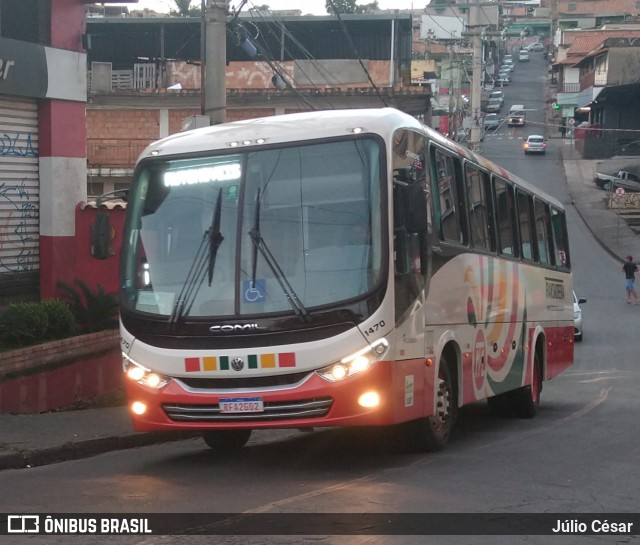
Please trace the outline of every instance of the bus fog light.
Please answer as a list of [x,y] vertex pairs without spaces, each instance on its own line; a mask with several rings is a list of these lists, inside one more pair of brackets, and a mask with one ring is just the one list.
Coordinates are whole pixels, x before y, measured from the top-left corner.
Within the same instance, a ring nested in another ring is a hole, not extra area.
[[133,402],[131,406],[131,410],[134,414],[138,415],[142,415],[146,412],[147,408],[146,404],[142,403],[143,402],[135,401],[137,402]]
[[374,391],[370,391],[363,394],[358,398],[359,405],[365,408],[374,408],[379,406],[380,402],[380,397],[378,393]]

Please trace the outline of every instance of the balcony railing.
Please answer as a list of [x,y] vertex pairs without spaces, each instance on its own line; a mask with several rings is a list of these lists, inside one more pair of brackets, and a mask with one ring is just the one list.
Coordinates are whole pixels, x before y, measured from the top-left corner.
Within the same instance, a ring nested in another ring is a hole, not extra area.
[[580,85],[579,81],[574,83],[564,83],[563,86],[563,91],[561,92],[568,93],[576,93],[580,92]]

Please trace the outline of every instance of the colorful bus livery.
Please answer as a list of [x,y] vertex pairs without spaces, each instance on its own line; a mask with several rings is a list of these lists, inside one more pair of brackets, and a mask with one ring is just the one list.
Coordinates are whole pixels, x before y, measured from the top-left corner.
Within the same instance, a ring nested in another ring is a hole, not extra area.
[[562,204],[502,168],[444,138],[406,114],[388,108],[377,110],[333,111],[293,114],[219,125],[178,134],[151,145],[138,161],[128,202],[121,266],[121,331],[127,390],[135,430],[199,430],[212,448],[239,448],[247,442],[253,429],[397,425],[418,449],[441,449],[449,439],[459,406],[487,399],[494,408],[527,417],[535,415],[543,382],[573,364],[573,312],[569,246]]

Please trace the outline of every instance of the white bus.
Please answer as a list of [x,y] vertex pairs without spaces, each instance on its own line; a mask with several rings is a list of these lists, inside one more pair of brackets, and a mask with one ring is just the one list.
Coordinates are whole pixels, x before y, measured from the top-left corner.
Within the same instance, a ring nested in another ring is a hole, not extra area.
[[461,406],[487,399],[494,407],[526,417],[534,416],[543,384],[572,364],[574,353],[572,283],[565,214],[560,202],[495,164],[449,140],[402,112],[386,108],[293,114],[228,123],[173,135],[150,145],[138,160],[128,201],[121,265],[121,337],[127,393],[135,430],[198,430],[211,448],[242,448],[254,429],[397,425],[415,449],[434,450],[446,445]]

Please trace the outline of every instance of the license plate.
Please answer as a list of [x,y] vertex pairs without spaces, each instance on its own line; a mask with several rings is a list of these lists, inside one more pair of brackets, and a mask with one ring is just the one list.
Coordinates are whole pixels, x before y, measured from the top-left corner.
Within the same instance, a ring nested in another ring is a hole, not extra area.
[[219,408],[221,413],[256,413],[265,411],[262,398],[257,397],[253,398],[239,398],[219,399]]

